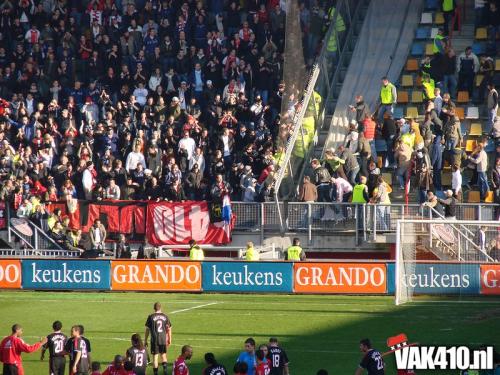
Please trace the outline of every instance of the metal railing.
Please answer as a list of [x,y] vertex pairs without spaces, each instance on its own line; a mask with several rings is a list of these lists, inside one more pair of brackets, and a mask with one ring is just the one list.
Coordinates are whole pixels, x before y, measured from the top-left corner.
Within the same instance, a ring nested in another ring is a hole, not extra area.
[[[246,248],[239,246],[222,246],[202,245],[202,247],[206,257],[210,257],[210,253],[215,252],[220,252],[229,253],[229,259],[240,260],[245,258],[246,254]],[[190,245],[171,245],[154,248],[148,248],[150,251],[154,251],[157,259],[161,259],[170,258],[168,259],[176,258],[173,251],[180,251],[186,253],[190,250]],[[260,260],[273,260],[280,259],[280,252],[277,251],[275,244],[273,244],[266,246],[255,246],[254,248],[259,254]]]
[[[280,202],[280,211],[274,202],[256,203],[232,202],[232,210],[237,215],[234,231],[239,232],[275,232],[280,230],[279,210],[282,214],[284,229],[288,232],[308,232],[311,238],[313,232],[321,232],[330,233],[350,231],[354,235],[376,240],[378,234],[396,233],[397,221],[401,219],[422,219],[441,218],[437,212],[433,213],[430,208],[416,204],[392,204],[386,205],[342,203],[326,203]],[[457,220],[471,220],[486,221],[497,220],[500,206],[493,204],[465,204],[456,205]]]
[[27,218],[10,218],[8,221],[8,227],[7,227],[9,243],[15,243],[14,239],[18,241],[22,249],[45,249],[64,250],[58,243],[47,234],[47,228],[41,228]]
[[63,250],[53,249],[0,249],[0,257],[18,258],[42,258],[77,258],[82,254],[78,251]]
[[[323,127],[327,98],[331,97],[335,82],[334,78],[342,65],[344,53],[351,41],[352,31],[355,26],[356,15],[363,0],[340,0],[336,2],[335,9],[331,16],[331,23],[323,41],[322,50],[312,71],[299,106],[300,110],[296,112],[293,121],[293,130],[285,145],[284,155],[274,181],[276,203],[279,197],[286,198],[294,194],[297,186],[296,181],[300,179],[303,173],[304,162],[308,160],[317,140],[319,130]],[[332,45],[336,46],[336,50],[331,50]],[[309,122],[307,126],[303,126],[305,122]],[[281,219],[279,224],[283,224]]]
[[[409,252],[415,254],[416,259],[430,251],[434,256],[440,260],[464,262],[500,262],[500,222],[496,221],[452,221],[440,218],[432,220],[427,219],[415,220],[398,220],[397,225],[396,242],[397,246],[402,246],[401,238],[410,238],[414,239],[413,250]],[[405,243],[407,247],[411,244]]]

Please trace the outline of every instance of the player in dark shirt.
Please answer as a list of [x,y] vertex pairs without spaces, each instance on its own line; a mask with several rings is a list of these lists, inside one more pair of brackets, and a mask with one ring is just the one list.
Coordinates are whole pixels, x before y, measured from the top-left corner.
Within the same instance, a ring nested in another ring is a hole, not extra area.
[[372,348],[372,345],[369,339],[364,339],[360,341],[360,351],[364,354],[362,359],[354,375],[362,375],[364,370],[366,370],[368,375],[385,375],[384,368],[384,362],[380,352]]
[[161,304],[157,301],[154,305],[154,313],[148,316],[145,326],[146,326],[145,335],[145,344],[147,345],[148,336],[151,335],[151,345],[150,350],[153,357],[153,371],[154,375],[158,375],[158,356],[161,355],[162,365],[164,371],[164,375],[167,375],[167,347],[170,345],[171,341],[172,328],[171,323],[167,315],[163,314],[161,310]]
[[279,347],[278,339],[274,337],[269,339],[268,352],[268,357],[270,360],[270,365],[271,375],[289,375],[289,370],[288,363],[289,363],[287,355],[283,349]]
[[228,374],[225,367],[223,365],[218,363],[213,353],[206,353],[204,357],[207,366],[203,371],[202,375],[226,375]]
[[66,343],[68,337],[61,332],[62,327],[62,323],[59,321],[55,321],[52,326],[54,332],[47,336],[47,343],[42,347],[41,356],[41,360],[43,361],[46,350],[49,350],[49,375],[64,375],[65,371],[66,358],[65,357],[65,350],[64,350]]
[[136,375],[145,375],[147,367],[149,360],[148,354],[146,349],[139,334],[132,334],[131,340],[132,346],[127,350],[126,355],[127,360],[134,364],[134,371]]
[[70,358],[70,375],[87,375],[89,371],[90,367],[90,359],[89,354],[90,348],[89,341],[81,335],[82,327],[78,325],[74,325],[71,330],[71,338],[66,342],[65,351],[69,354]]

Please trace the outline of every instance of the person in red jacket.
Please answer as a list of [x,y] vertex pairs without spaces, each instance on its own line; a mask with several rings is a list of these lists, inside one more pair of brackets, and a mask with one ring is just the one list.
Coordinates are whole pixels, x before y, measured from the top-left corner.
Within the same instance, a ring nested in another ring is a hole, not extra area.
[[14,324],[12,327],[12,334],[4,338],[0,344],[0,360],[3,364],[3,375],[24,375],[24,371],[22,365],[21,353],[31,353],[38,350],[47,342],[47,338],[43,337],[40,341],[32,345],[26,344],[21,338],[23,331],[22,327],[18,324]]
[[127,371],[125,370],[123,365],[124,363],[124,358],[120,355],[116,355],[114,359],[114,362],[108,366],[106,370],[101,374],[104,375],[127,375]]

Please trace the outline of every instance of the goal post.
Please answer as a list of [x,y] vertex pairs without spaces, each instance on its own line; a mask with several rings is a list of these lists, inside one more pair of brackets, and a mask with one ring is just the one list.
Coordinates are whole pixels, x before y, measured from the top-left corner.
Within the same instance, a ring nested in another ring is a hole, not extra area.
[[395,302],[397,306],[411,301],[413,296],[414,289],[405,281],[406,275],[415,274],[416,254],[416,239],[414,227],[414,223],[397,220],[396,245],[395,283]]
[[484,271],[493,265],[500,265],[500,221],[456,220],[451,220],[443,218],[433,219],[405,219],[397,221],[396,230],[396,244],[394,272],[390,274],[393,282],[395,298],[395,304],[399,305],[411,302],[415,294],[423,296],[425,300],[433,300],[462,301],[478,295],[479,291],[483,294],[494,294],[493,291],[482,290],[490,285],[496,285],[496,280],[490,281],[481,279],[493,273]]

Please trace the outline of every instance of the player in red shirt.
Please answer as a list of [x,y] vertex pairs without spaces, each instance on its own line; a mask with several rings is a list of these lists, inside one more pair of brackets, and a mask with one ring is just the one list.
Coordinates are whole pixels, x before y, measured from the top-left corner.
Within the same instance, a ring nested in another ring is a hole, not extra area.
[[14,324],[12,327],[12,334],[4,338],[0,344],[0,362],[3,362],[3,375],[24,375],[24,371],[22,365],[21,353],[31,353],[40,349],[47,341],[46,337],[42,338],[39,342],[32,345],[26,344],[21,338],[23,331],[22,327],[18,324]]
[[124,368],[123,363],[124,361],[122,356],[120,355],[116,355],[113,363],[109,365],[107,369],[101,374],[104,375],[127,375],[127,371]]
[[193,350],[191,346],[187,345],[184,345],[181,350],[181,354],[174,363],[173,370],[173,375],[189,375],[189,369],[185,361],[191,359],[193,354]]
[[270,369],[268,361],[263,350],[259,349],[255,353],[257,361],[257,365],[255,375],[269,375],[270,371]]

